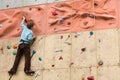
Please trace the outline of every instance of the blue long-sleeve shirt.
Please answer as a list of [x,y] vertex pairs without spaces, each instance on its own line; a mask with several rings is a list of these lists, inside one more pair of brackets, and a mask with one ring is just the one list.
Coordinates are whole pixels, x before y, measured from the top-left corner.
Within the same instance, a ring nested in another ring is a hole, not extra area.
[[[33,33],[31,29],[27,28],[27,27],[24,23],[24,22],[23,20],[20,24],[20,25],[22,28],[22,33],[20,39],[26,41],[23,43],[28,44],[29,44],[29,41],[33,39]],[[22,44],[22,42],[19,43]]]

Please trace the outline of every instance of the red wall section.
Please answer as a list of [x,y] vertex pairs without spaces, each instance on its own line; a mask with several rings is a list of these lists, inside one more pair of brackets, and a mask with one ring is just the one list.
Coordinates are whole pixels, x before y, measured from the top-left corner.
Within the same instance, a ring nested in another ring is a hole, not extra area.
[[53,34],[60,33],[73,32],[77,32],[89,30],[97,30],[102,29],[117,28],[118,26],[118,1],[120,0],[94,0],[94,3],[93,0],[71,0],[73,1],[66,2],[62,2],[51,4],[41,5],[31,6],[20,8],[5,10],[0,11],[0,39],[15,37],[16,37],[20,36],[21,32],[21,29],[20,24],[23,14],[28,18],[34,20],[35,24],[33,31],[36,36],[40,35],[41,34]]

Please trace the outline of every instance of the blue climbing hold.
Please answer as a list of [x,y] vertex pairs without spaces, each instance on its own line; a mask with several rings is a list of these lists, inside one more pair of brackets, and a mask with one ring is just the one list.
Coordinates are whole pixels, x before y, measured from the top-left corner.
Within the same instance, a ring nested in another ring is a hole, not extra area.
[[35,54],[37,52],[34,50],[33,49],[32,54]]
[[90,35],[93,35],[95,33],[92,31],[91,30]]

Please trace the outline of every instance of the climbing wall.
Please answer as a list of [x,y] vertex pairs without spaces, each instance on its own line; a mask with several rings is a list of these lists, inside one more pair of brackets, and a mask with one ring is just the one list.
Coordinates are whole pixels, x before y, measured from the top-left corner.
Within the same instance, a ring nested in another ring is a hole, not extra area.
[[[3,0],[3,3],[1,7],[0,16],[1,17],[0,22],[0,80],[120,80],[120,44],[119,15],[120,11],[119,8],[120,0],[65,0],[57,0],[53,4],[54,0],[34,0],[36,1],[28,0],[23,0],[19,2],[12,2],[7,2]],[[23,56],[18,69],[17,74],[13,76],[9,76],[8,72],[12,66],[14,62],[15,57],[20,38],[21,30],[20,25],[21,19],[24,14],[26,18],[34,20],[36,25],[33,30],[34,33],[37,38],[34,43],[31,47],[31,68],[35,71],[35,75],[31,76],[27,76],[24,72],[24,67],[25,57]],[[12,7],[13,3],[16,4]]]

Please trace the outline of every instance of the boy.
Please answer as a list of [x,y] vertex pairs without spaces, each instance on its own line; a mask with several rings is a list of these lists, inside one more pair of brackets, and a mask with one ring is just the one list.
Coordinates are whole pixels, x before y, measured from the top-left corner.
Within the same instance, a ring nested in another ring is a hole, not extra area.
[[34,70],[33,72],[30,68],[31,65],[30,60],[31,62],[30,53],[30,42],[36,38],[33,39],[33,33],[31,29],[33,28],[34,24],[35,23],[31,20],[26,21],[26,26],[24,22],[25,22],[25,18],[24,16],[20,25],[22,28],[22,34],[21,35],[19,44],[16,57],[15,58],[14,64],[12,68],[11,67],[10,71],[7,72],[11,75],[12,75],[16,73],[19,63],[23,53],[25,54],[25,63],[24,72],[29,75],[34,74]]

